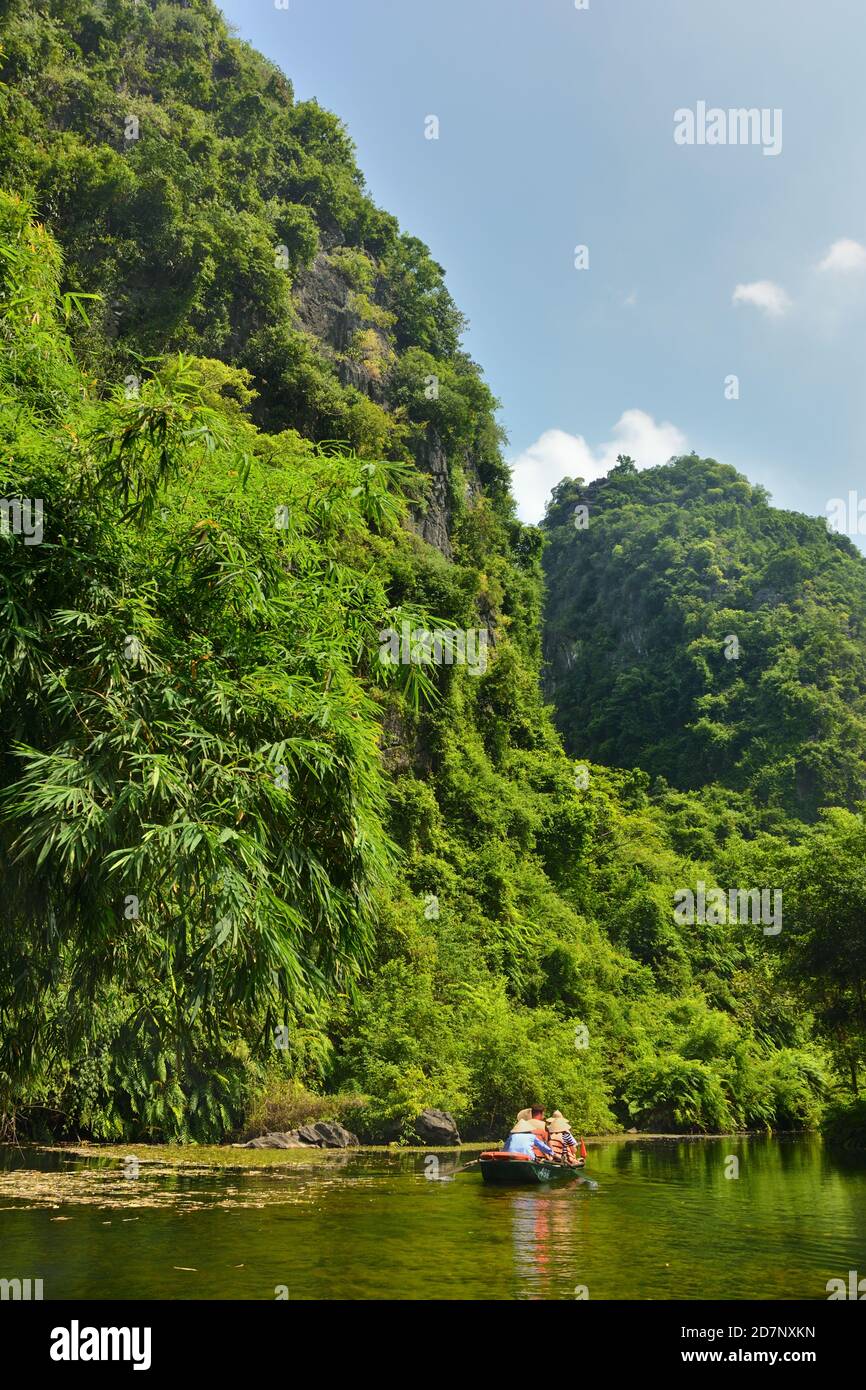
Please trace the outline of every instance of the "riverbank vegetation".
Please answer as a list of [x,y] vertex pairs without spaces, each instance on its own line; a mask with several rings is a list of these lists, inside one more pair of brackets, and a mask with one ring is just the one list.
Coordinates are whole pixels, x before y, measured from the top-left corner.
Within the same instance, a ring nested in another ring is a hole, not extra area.
[[[866,1025],[862,1010],[860,617],[866,565],[812,522],[776,512],[732,470],[696,459],[613,480],[621,495],[585,566],[562,488],[548,520],[548,646],[578,642],[587,685],[554,691],[562,739],[540,689],[545,534],[515,519],[491,393],[459,343],[463,321],[429,252],[369,200],[345,129],[226,29],[212,4],[10,3],[3,8],[0,149],[8,189],[0,199],[0,494],[42,503],[44,536],[37,545],[8,525],[0,536],[0,830],[4,930],[0,939],[0,1103],[7,1131],[22,1135],[212,1143],[259,1128],[333,1116],[370,1141],[405,1133],[427,1105],[453,1111],[464,1137],[494,1138],[532,1097],[560,1106],[583,1131],[813,1127],[827,1102],[856,1094]],[[774,937],[753,921],[676,922],[673,896],[698,883],[783,889],[784,929]],[[485,669],[381,662],[381,634],[403,626],[486,633]],[[773,636],[773,663],[746,677],[710,660],[734,614],[750,637]],[[612,612],[639,593],[657,664],[623,663]],[[791,527],[812,544],[809,603],[792,604]],[[743,508],[757,517],[745,550],[737,541]],[[679,529],[668,547],[669,493]]]

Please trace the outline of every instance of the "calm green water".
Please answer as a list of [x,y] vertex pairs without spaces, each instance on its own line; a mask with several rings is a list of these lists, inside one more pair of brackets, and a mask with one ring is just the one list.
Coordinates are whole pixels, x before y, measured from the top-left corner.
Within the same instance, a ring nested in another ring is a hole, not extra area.
[[[305,1156],[264,1172],[131,1170],[112,1160],[87,1161],[7,1150],[0,1161],[0,1277],[42,1277],[45,1298],[273,1299],[278,1286],[287,1286],[289,1299],[572,1299],[583,1284],[590,1299],[628,1298],[825,1299],[827,1280],[855,1269],[866,1277],[866,1161],[833,1156],[815,1139],[726,1139],[705,1141],[640,1141],[590,1146],[587,1173],[596,1183],[524,1190],[485,1188],[475,1172],[452,1177],[455,1165],[473,1154],[439,1156],[439,1181],[425,1176],[431,1162],[421,1153]],[[729,1154],[739,1158],[739,1178],[725,1178]]]

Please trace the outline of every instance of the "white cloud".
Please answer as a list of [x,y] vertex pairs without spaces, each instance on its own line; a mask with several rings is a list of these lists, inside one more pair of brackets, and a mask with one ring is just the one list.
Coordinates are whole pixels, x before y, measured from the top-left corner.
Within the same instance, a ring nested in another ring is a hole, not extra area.
[[648,413],[638,409],[624,411],[613,428],[611,440],[594,449],[583,438],[558,429],[548,430],[512,462],[512,488],[516,499],[518,514],[524,522],[535,524],[543,518],[546,502],[553,487],[565,477],[581,477],[587,482],[605,475],[614,466],[618,454],[631,455],[639,469],[665,463],[671,456],[684,453],[687,439],[678,428],[669,422],[656,423]]
[[866,247],[852,239],[843,238],[834,242],[825,257],[819,262],[818,269],[824,271],[848,272],[863,270],[866,266]]
[[771,281],[767,280],[736,285],[732,302],[752,304],[766,312],[770,317],[778,317],[784,314],[791,305],[791,300],[783,288]]

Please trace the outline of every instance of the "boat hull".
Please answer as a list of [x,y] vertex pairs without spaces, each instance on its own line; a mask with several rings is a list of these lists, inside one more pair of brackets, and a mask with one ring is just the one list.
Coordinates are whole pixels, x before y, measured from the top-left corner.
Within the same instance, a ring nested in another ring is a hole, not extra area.
[[510,1161],[498,1157],[482,1158],[478,1161],[485,1184],[500,1186],[535,1186],[574,1180],[582,1170],[583,1162],[578,1166],[568,1166],[542,1161]]

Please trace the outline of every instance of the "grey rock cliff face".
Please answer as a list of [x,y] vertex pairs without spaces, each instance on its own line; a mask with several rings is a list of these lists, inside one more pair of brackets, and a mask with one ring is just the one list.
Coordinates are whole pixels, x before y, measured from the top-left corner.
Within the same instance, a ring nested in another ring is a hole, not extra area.
[[357,332],[363,328],[373,336],[382,354],[387,354],[389,344],[380,330],[365,321],[352,306],[351,287],[342,271],[331,262],[327,254],[320,251],[309,268],[300,272],[296,278],[294,288],[295,305],[300,326],[316,339],[332,362],[343,385],[350,385],[382,404],[386,403],[384,387],[378,375],[359,360],[350,357]]
[[431,480],[426,509],[416,520],[416,528],[424,540],[438,549],[448,558],[453,558],[450,537],[452,525],[452,512],[449,463],[438,436],[431,430],[418,449],[416,459],[419,468],[427,474]]
[[[329,258],[327,252],[320,251],[310,266],[297,275],[294,286],[294,297],[299,326],[315,339],[324,355],[331,361],[343,385],[351,385],[387,409],[389,402],[387,374],[370,368],[362,357],[351,356],[356,335],[362,328],[379,346],[381,360],[388,357],[389,345],[385,335],[375,326],[364,321],[352,307],[351,287],[344,273]],[[449,461],[437,432],[430,428],[415,449],[415,463],[431,480],[425,508],[417,510],[412,519],[413,527],[423,539],[451,560],[454,517]],[[471,502],[483,491],[471,458],[461,462],[466,477],[468,498]]]
[[295,306],[302,326],[322,343],[334,352],[346,352],[351,336],[349,302],[349,286],[344,275],[330,262],[327,253],[320,251],[310,266],[297,275],[294,287]]

